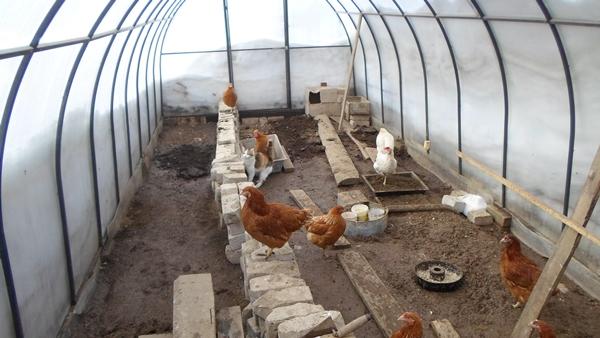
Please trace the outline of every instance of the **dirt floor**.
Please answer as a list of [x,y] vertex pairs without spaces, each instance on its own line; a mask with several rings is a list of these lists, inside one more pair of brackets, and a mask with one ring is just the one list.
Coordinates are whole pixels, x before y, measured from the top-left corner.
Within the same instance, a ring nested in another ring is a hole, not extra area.
[[67,329],[67,334],[73,337],[136,337],[143,334],[170,332],[172,328],[172,312],[173,282],[179,275],[211,272],[217,308],[245,304],[242,287],[242,275],[239,266],[230,264],[225,258],[224,249],[227,242],[226,230],[218,230],[218,218],[210,185],[210,177],[198,172],[209,167],[214,154],[215,134],[215,123],[199,124],[193,118],[177,122],[167,119],[158,146],[154,163],[150,170],[148,179],[138,191],[128,211],[123,230],[113,239],[110,252],[105,252],[102,258],[102,269],[99,276],[97,289],[86,312],[73,318]]
[[[179,274],[205,272],[213,273],[217,307],[246,304],[243,295],[240,267],[227,262],[224,255],[227,233],[216,226],[218,222],[207,177],[189,177],[202,174],[191,168],[202,169],[202,164],[172,165],[171,155],[165,156],[151,168],[149,179],[138,192],[128,213],[127,228],[118,234],[113,241],[112,250],[104,256],[98,287],[88,311],[71,322],[69,331],[73,337],[125,337],[171,330],[172,312],[172,282]],[[479,227],[468,222],[464,217],[446,211],[397,214],[391,215],[386,233],[370,238],[351,238],[352,247],[366,257],[403,307],[403,311],[417,311],[425,319],[425,337],[434,337],[428,325],[432,319],[448,318],[463,337],[507,337],[522,310],[509,306],[513,301],[501,282],[498,269],[501,232],[494,226]],[[271,174],[262,188],[269,200],[292,204],[289,189],[303,189],[324,212],[335,205],[338,190],[318,136],[315,121],[300,116],[248,126],[241,131],[241,136],[249,137],[254,128],[277,133],[295,165],[295,172]],[[323,257],[320,249],[309,243],[302,232],[296,232],[290,241],[298,260],[302,276],[312,290],[315,302],[328,309],[339,310],[348,321],[368,312],[332,252]],[[571,292],[551,298],[541,317],[555,326],[560,337],[600,337],[600,323],[597,319],[600,304],[586,295],[572,283],[565,282]],[[414,267],[420,260],[443,260],[456,265],[465,272],[465,283],[459,290],[449,293],[436,293],[423,290],[412,279]],[[185,120],[175,124],[166,122],[156,154],[171,154],[178,151],[178,145],[214,144],[215,124],[198,125]],[[384,197],[380,199],[386,205],[397,204],[439,203],[443,195],[452,189],[419,166],[406,154],[397,157],[400,171],[414,171],[430,189],[427,193]],[[346,135],[340,135],[361,174],[374,173],[370,160],[363,160],[356,146]],[[359,338],[383,337],[375,324],[370,322],[354,333]],[[374,145],[375,132],[364,130],[355,137]],[[374,201],[374,196],[364,183],[339,190],[359,189]],[[541,264],[543,259],[526,249],[526,254]]]

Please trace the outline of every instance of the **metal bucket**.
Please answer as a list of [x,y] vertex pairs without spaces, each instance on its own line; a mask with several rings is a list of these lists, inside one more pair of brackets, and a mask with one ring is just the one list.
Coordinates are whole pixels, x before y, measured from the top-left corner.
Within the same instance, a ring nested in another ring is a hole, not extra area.
[[349,237],[358,236],[363,236],[363,237],[375,235],[383,232],[387,226],[388,216],[388,209],[380,204],[369,202],[369,208],[380,208],[384,210],[384,215],[380,218],[373,220],[364,221],[360,221],[346,220],[346,229],[344,234]]

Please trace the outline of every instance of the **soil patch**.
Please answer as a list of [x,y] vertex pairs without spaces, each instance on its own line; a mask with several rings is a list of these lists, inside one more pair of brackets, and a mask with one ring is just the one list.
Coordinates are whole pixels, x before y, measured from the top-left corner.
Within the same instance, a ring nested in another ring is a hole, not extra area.
[[[85,312],[72,318],[66,329],[66,337],[135,337],[146,334],[172,332],[173,282],[180,274],[211,273],[215,292],[216,309],[230,306],[246,304],[243,294],[242,275],[239,266],[230,264],[223,253],[227,240],[227,231],[218,228],[219,220],[208,175],[192,180],[181,178],[176,169],[179,164],[182,168],[209,163],[212,156],[205,155],[197,160],[191,159],[184,150],[182,156],[175,156],[177,164],[170,169],[160,169],[157,158],[150,169],[148,179],[137,192],[128,210],[123,229],[113,239],[103,254],[97,288]],[[166,119],[160,137],[157,154],[170,154],[173,150],[202,149],[202,153],[215,143],[215,123],[201,124],[193,118],[181,119]],[[178,146],[194,143],[192,148]]]
[[[384,192],[388,193],[393,192],[405,192],[403,193],[422,191],[427,188],[416,179],[409,173],[397,173],[386,175],[385,179],[383,175],[364,176],[375,192]],[[384,179],[386,184],[384,186]]]
[[210,172],[210,168],[215,152],[215,144],[184,144],[171,147],[167,150],[155,155],[157,166],[161,169],[169,169],[173,170],[177,173],[177,177],[185,179],[195,179],[206,175]]

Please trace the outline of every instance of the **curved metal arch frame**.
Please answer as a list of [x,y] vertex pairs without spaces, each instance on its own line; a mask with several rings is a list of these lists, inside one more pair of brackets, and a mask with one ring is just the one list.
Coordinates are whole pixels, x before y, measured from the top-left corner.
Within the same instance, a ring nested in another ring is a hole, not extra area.
[[[381,114],[382,124],[385,120],[384,104],[383,89],[383,68],[381,58],[381,54],[379,49],[379,45],[371,27],[370,23],[367,17],[363,17],[374,43],[378,60],[379,71],[380,103]],[[356,4],[355,0],[350,0],[355,7],[360,11],[362,11],[358,5]],[[366,63],[365,66],[366,69]]]
[[4,275],[13,323],[13,327],[16,337],[20,338],[24,337],[24,333],[16,291],[4,229],[4,221],[3,217],[1,192],[4,154],[8,129],[16,98],[27,69],[36,48],[39,44],[41,38],[65,1],[63,0],[57,0],[52,6],[37,29],[29,45],[33,48],[23,56],[18,69],[13,80],[0,123],[0,258],[2,262]]
[[[77,301],[77,295],[72,262],[72,255],[68,227],[68,219],[66,211],[66,206],[62,176],[62,138],[65,114],[66,108],[73,82],[75,76],[78,68],[89,43],[89,40],[82,44],[74,61],[66,84],[61,103],[56,131],[55,150],[55,176],[57,189],[59,209],[62,228],[62,234],[66,260],[70,298],[71,305],[75,305]],[[115,2],[115,0],[111,0],[106,5],[89,32],[88,36],[92,37],[99,25]]]
[[[489,22],[482,19],[486,16],[476,0],[470,0],[477,12],[487,31],[493,45],[499,66],[503,90],[504,113],[503,134],[503,152],[502,173],[502,177],[506,178],[507,172],[507,161],[508,139],[509,104],[508,99],[508,88],[505,67],[502,55],[494,32]],[[502,184],[502,188],[501,203],[504,208],[506,205],[506,187]]]
[[412,34],[417,47],[420,58],[422,68],[423,76],[424,87],[425,119],[425,139],[426,141],[430,140],[429,135],[429,106],[428,101],[429,93],[428,95],[427,73],[426,66],[421,44],[415,29],[408,17],[406,16],[404,11],[401,7],[396,0],[392,0],[394,4],[403,16]]
[[[387,31],[392,44],[395,56],[396,56],[397,66],[399,74],[398,82],[399,84],[399,96],[400,110],[401,138],[404,139],[404,127],[403,104],[403,97],[402,74],[402,69],[399,54],[396,43],[390,28],[385,17],[381,15],[381,19]],[[377,7],[372,0],[368,0],[371,5],[379,15],[381,13]],[[386,123],[384,119],[382,119],[382,123]]]
[[[360,33],[359,31],[358,33],[358,38],[359,42],[358,44],[361,48],[361,50],[363,57],[364,72],[365,82],[365,95],[368,99],[369,98],[368,87],[368,80],[367,61],[366,54]],[[346,13],[352,24],[356,31],[357,27],[357,26],[352,17],[348,12],[341,2],[340,0],[336,0],[338,3]],[[355,85],[355,93],[356,91],[356,83],[354,83]],[[325,0],[328,2],[329,4],[329,0]],[[358,46],[354,47],[358,49]],[[341,24],[345,27],[343,23]],[[329,5],[333,7],[331,4]]]
[[[457,146],[459,151],[462,151],[462,121],[461,98],[461,93],[460,78],[458,69],[456,59],[452,45],[446,30],[441,20],[437,15],[435,10],[428,0],[423,0],[431,12],[436,18],[435,19],[443,35],[452,61],[455,78],[456,85],[457,105]],[[458,158],[458,171],[462,176],[462,158]]]

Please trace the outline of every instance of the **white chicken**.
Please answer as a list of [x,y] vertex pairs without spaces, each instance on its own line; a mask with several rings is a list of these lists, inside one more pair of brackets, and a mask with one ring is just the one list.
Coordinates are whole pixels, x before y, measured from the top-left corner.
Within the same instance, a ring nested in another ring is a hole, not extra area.
[[374,170],[379,174],[384,176],[383,185],[386,185],[387,175],[394,173],[397,165],[397,161],[394,157],[392,148],[387,146],[383,148],[383,151],[378,152],[376,159],[373,165]]
[[380,128],[380,130],[376,138],[376,146],[378,154],[383,152],[385,147],[387,147],[391,148],[391,152],[393,155],[394,149],[394,136],[390,133],[384,128]]

